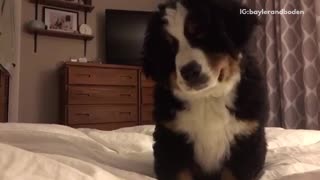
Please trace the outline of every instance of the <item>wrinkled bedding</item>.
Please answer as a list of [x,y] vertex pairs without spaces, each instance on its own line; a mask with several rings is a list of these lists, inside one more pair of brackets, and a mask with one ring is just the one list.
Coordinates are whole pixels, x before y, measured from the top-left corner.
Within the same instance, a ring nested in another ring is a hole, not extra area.
[[[69,127],[57,125],[27,124],[15,124],[0,124],[0,180],[7,180],[101,180],[154,180],[152,148],[152,134],[155,126],[144,126],[120,129],[113,131],[102,131],[90,129],[74,129]],[[320,179],[320,131],[300,130],[286,130],[279,128],[267,128],[268,149],[267,160],[261,180],[274,180],[278,179],[285,180],[315,180]]]

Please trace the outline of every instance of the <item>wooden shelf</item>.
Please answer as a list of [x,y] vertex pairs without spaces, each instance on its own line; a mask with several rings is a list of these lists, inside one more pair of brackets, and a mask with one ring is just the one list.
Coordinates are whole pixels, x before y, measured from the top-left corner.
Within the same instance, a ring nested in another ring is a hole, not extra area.
[[33,30],[35,31],[30,31],[30,33],[35,33],[39,35],[51,36],[58,37],[67,38],[83,40],[91,40],[95,37],[90,35],[85,35],[77,33],[72,33],[62,32],[50,30]]
[[75,3],[69,2],[58,0],[30,0],[30,2],[35,3],[39,2],[38,3],[40,4],[52,6],[64,8],[76,10],[81,11],[87,12],[91,12],[94,8],[94,6],[81,4],[79,3]]

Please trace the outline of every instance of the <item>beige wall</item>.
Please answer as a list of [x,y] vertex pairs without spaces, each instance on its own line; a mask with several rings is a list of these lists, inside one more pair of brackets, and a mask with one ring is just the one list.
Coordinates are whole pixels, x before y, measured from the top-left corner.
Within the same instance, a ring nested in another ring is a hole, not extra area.
[[[20,75],[19,108],[19,122],[30,122],[53,123],[58,122],[59,113],[58,74],[58,70],[64,60],[66,60],[70,57],[78,57],[83,55],[83,41],[51,37],[39,36],[38,41],[38,53],[33,52],[34,43],[33,36],[23,31],[21,35],[21,52]],[[88,16],[88,24],[93,28],[96,38],[88,43],[88,58],[99,58],[104,59],[104,13],[105,9],[116,9],[139,10],[149,11],[154,10],[160,0],[92,0],[95,7],[94,11]],[[34,5],[28,2],[30,0],[22,0],[22,10],[21,23],[23,26],[34,17]],[[41,17],[41,9],[40,11],[39,17]]]

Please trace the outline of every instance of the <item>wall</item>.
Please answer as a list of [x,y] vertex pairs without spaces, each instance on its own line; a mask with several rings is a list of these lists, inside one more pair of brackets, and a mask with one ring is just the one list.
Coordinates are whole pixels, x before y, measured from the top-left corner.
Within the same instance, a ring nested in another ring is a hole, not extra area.
[[[83,42],[78,40],[66,39],[51,37],[39,36],[38,41],[38,52],[34,53],[33,49],[34,45],[33,35],[28,34],[23,31],[21,35],[21,52],[20,75],[19,108],[19,122],[51,123],[55,123],[59,121],[59,108],[58,79],[58,70],[61,66],[62,62],[72,57],[78,57],[83,55]],[[104,28],[104,15],[105,9],[115,9],[138,10],[150,11],[155,9],[159,1],[159,0],[92,0],[95,7],[94,11],[88,16],[88,23],[93,29],[96,38],[88,43],[88,58],[99,58],[104,59]],[[23,26],[34,17],[34,5],[28,2],[30,0],[22,0],[22,4],[21,25]],[[40,9],[38,13],[42,13]]]

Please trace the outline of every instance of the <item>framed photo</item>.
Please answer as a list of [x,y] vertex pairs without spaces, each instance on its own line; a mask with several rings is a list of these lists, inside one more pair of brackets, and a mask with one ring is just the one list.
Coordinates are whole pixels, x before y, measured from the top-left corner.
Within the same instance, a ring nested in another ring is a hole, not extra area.
[[79,3],[79,0],[59,0],[62,1],[74,3]]
[[56,31],[73,33],[78,31],[78,27],[79,23],[78,24],[79,19],[79,15],[78,12],[65,10],[48,7],[44,7],[43,10],[43,20],[46,26],[47,30],[52,30]]
[[79,3],[82,4],[88,5],[92,5],[92,0],[79,0]]

